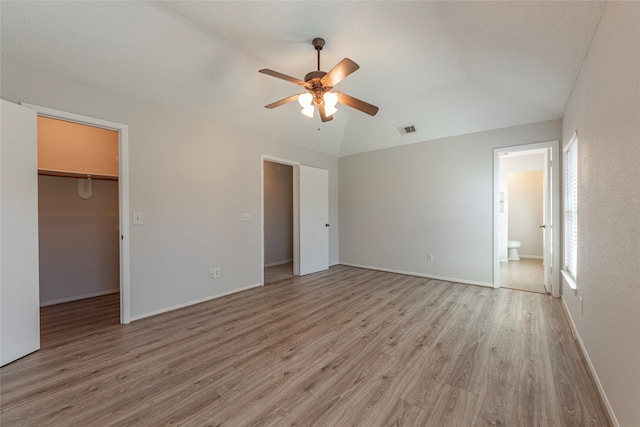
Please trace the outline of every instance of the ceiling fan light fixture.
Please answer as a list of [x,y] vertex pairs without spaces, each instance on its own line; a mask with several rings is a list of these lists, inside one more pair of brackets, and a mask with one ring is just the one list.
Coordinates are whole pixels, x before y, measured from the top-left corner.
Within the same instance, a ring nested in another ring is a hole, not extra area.
[[325,112],[327,116],[332,116],[337,110],[335,107],[338,101],[338,96],[336,93],[332,92],[326,92],[323,96],[325,107]]
[[298,102],[301,107],[306,108],[310,106],[313,99],[313,97],[310,92],[306,92],[298,95]]
[[325,113],[328,118],[338,111],[335,107],[325,106]]
[[311,93],[307,92],[301,93],[298,97],[298,101],[299,105],[303,108],[301,113],[308,117],[313,118],[314,112],[314,108],[312,103],[313,97]]
[[314,108],[312,105],[308,105],[310,106],[305,107],[301,110],[302,114],[310,118],[313,118],[314,114]]

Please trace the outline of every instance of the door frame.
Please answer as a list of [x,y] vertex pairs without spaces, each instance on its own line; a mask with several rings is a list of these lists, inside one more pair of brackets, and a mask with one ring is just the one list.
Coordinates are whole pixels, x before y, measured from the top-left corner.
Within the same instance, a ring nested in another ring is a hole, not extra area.
[[[553,231],[553,238],[549,239],[553,249],[551,258],[552,268],[549,276],[552,296],[560,298],[560,237],[561,233],[560,212],[560,176],[559,172],[560,158],[560,140],[554,140],[545,142],[525,144],[506,147],[494,148],[493,153],[493,237],[493,288],[500,288],[500,241],[499,237],[500,221],[500,155],[504,153],[542,149],[551,149],[551,158],[546,173],[550,175],[551,182],[549,198],[551,202],[551,219],[552,223],[550,226]],[[545,271],[545,275],[549,272]]]
[[119,210],[120,248],[120,324],[129,324],[131,319],[130,312],[130,255],[129,212],[129,172],[128,125],[118,123],[68,112],[41,106],[21,102],[21,105],[36,111],[38,116],[46,117],[117,131],[119,135],[119,174],[118,178]]
[[299,172],[300,162],[262,154],[260,166],[261,174],[261,252],[261,270],[260,274],[261,280],[261,286],[265,285],[264,281],[265,255],[264,250],[265,238],[264,204],[264,161],[266,161],[291,166],[293,167],[293,249],[293,275],[299,275],[300,256],[299,211]]

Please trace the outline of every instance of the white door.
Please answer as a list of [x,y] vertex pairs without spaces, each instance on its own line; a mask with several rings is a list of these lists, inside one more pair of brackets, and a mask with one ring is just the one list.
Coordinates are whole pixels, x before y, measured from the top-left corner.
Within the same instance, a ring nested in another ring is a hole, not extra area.
[[543,183],[543,224],[541,225],[543,234],[543,252],[544,284],[547,292],[551,294],[553,249],[553,220],[552,214],[553,210],[551,193],[552,185],[552,169],[551,148],[546,148],[544,156]]
[[38,237],[38,192],[37,169],[37,112],[0,99],[0,121],[1,125],[0,146],[0,320],[0,367],[40,348],[39,284]]
[[328,269],[329,249],[329,213],[328,202],[329,198],[328,185],[328,170],[304,166],[299,166],[299,235],[300,263],[299,274],[304,275]]

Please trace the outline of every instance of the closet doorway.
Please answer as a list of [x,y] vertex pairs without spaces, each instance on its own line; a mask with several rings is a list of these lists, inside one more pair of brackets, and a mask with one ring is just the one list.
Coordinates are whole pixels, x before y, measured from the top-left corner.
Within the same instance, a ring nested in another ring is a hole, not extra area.
[[[68,313],[76,308],[88,312],[85,317],[74,316],[84,323],[91,322],[99,316],[101,322],[118,323],[120,308],[118,294],[120,290],[119,249],[119,192],[118,185],[119,135],[116,131],[47,117],[39,116],[37,120],[38,140],[38,199],[40,307],[50,306],[103,296],[98,306],[90,310],[82,309],[83,304],[67,304],[64,308]],[[48,317],[44,315],[52,310],[48,310],[43,313],[44,322]]]
[[264,256],[264,284],[266,285],[290,278],[294,276],[294,169],[292,165],[263,160],[263,180]]
[[128,126],[117,123],[29,104],[22,106],[37,111],[39,228],[40,306],[46,307],[45,312],[51,312],[50,307],[85,307],[84,311],[96,311],[90,307],[94,300],[104,299],[107,303],[101,305],[101,312],[110,323],[129,324],[130,318],[128,160]]
[[[38,191],[40,306],[49,306],[111,294],[119,294],[119,235],[118,153],[119,135],[117,131],[40,116],[37,120],[38,140]],[[102,313],[108,318],[119,318],[119,298],[109,298],[108,309],[115,313]]]

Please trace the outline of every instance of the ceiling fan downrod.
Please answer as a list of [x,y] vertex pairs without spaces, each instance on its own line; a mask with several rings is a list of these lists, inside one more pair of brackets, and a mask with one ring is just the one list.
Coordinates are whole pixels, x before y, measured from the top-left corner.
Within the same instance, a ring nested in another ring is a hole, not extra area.
[[325,40],[321,38],[316,38],[314,39],[313,39],[312,43],[317,52],[317,71],[320,71],[320,52],[324,46],[325,44]]

